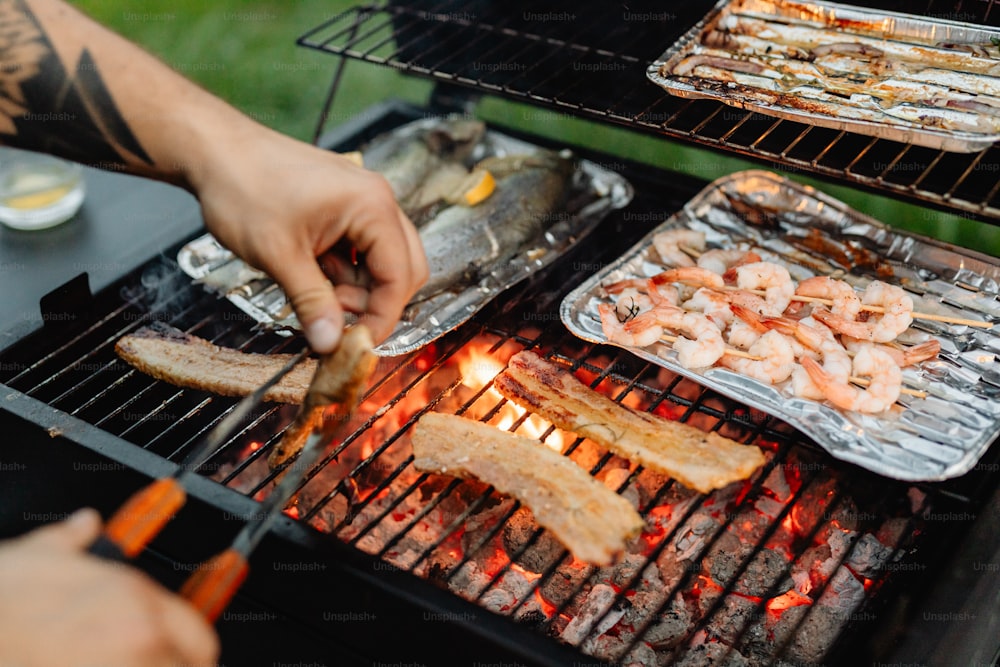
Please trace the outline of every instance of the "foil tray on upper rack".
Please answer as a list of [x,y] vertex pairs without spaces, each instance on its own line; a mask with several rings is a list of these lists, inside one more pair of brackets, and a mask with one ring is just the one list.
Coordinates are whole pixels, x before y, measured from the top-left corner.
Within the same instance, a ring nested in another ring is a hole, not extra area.
[[1000,140],[1000,50],[995,29],[965,23],[862,8],[824,1],[798,2],[791,0],[723,0],[647,68],[647,77],[672,95],[694,99],[709,99],[778,118],[954,152],[977,152]]
[[561,304],[560,318],[574,335],[592,342],[617,345],[646,360],[691,379],[730,398],[774,416],[801,430],[832,455],[889,477],[907,481],[937,481],[962,475],[972,469],[1000,433],[1000,364],[994,354],[1000,349],[1000,338],[992,328],[918,319],[896,340],[912,345],[934,338],[942,345],[937,358],[903,369],[904,387],[927,394],[924,398],[903,394],[893,409],[875,415],[843,411],[829,404],[794,396],[790,379],[773,386],[721,367],[691,370],[679,365],[676,354],[665,342],[642,349],[610,342],[602,331],[598,304],[612,303],[602,286],[621,280],[650,277],[666,269],[651,246],[654,234],[673,228],[703,231],[709,248],[753,248],[763,259],[785,264],[796,282],[813,275],[831,275],[847,281],[859,289],[875,278],[898,285],[912,296],[916,312],[990,323],[1000,322],[1000,260],[891,228],[812,188],[770,172],[753,170],[733,174],[716,180],[614,262],[573,290]]
[[[476,276],[476,280],[409,305],[395,329],[374,351],[381,356],[396,356],[416,350],[463,324],[501,292],[551,263],[591,231],[610,211],[626,207],[633,197],[633,188],[621,175],[588,160],[576,160],[565,211],[558,212],[543,233],[522,245],[513,257],[499,259]],[[301,328],[283,290],[264,273],[246,264],[226,249],[210,234],[206,234],[181,247],[177,262],[187,275],[222,295],[259,324],[281,333],[291,333]],[[534,153],[541,150],[538,146],[488,128],[472,154],[474,159]],[[443,118],[431,117],[407,123],[390,132],[411,133],[439,124]]]

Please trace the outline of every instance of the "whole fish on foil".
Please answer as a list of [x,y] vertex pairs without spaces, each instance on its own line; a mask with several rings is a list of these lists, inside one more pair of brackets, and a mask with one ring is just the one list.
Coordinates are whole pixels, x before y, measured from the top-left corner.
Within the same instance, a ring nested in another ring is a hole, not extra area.
[[571,157],[552,152],[541,152],[536,154],[486,158],[476,168],[486,169],[495,177],[496,187],[492,195],[477,206],[454,205],[441,211],[419,231],[427,255],[431,275],[424,287],[415,295],[413,301],[427,299],[452,287],[471,284],[492,264],[504,261],[514,255],[522,245],[534,238],[558,220],[570,186],[574,163]]
[[391,131],[378,136],[361,149],[364,167],[377,172],[386,178],[401,208],[419,226],[430,218],[436,205],[448,194],[454,191],[457,183],[468,176],[467,162],[471,161],[473,153],[485,135],[485,124],[481,121],[450,117],[430,126],[422,126],[405,132]]

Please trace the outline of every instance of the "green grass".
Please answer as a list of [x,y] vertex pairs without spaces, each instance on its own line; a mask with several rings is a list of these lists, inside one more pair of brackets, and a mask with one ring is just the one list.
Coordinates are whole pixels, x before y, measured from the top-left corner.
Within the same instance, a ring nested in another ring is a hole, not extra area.
[[[295,45],[299,36],[357,3],[341,0],[305,0],[293,2],[242,2],[238,0],[217,0],[209,4],[194,0],[123,2],[104,0],[71,0],[73,4],[104,24],[146,48],[179,71],[264,124],[303,140],[311,140],[338,58]],[[743,169],[761,166],[737,157],[495,98],[485,98],[476,110],[482,118],[522,128],[550,138],[608,152],[656,167],[678,171],[710,180]],[[807,183],[892,226],[1000,256],[1000,227],[932,210],[817,179],[792,175],[795,180]],[[373,104],[394,97],[420,104],[425,103],[431,87],[428,81],[403,76],[388,68],[349,61],[326,127],[351,119]]]

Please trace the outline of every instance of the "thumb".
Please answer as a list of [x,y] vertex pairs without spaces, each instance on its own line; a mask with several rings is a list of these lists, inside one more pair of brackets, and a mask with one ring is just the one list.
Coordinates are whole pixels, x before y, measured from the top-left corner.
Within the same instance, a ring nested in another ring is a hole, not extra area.
[[98,537],[102,523],[101,518],[97,511],[91,508],[82,508],[70,515],[66,520],[50,524],[36,529],[29,533],[24,539],[50,547],[61,548],[69,550],[80,550],[91,544]]
[[332,284],[320,268],[318,263],[314,257],[296,258],[272,270],[272,276],[286,293],[303,327],[306,338],[314,351],[321,354],[332,352],[339,342],[343,327],[343,313]]

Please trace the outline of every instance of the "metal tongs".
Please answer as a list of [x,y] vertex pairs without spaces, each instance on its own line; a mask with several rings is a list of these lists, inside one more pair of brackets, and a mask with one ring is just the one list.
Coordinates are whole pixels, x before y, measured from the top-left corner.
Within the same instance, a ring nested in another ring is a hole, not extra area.
[[[333,439],[350,420],[375,365],[371,333],[362,324],[346,330],[337,350],[321,358],[296,418],[286,432],[298,434],[308,433],[297,458],[283,471],[278,483],[260,509],[235,537],[230,547],[201,565],[179,590],[209,621],[214,621],[222,612],[248,574],[250,555],[294,494],[302,479],[321,454],[326,443]],[[306,348],[291,358],[275,375],[240,402],[185,459],[173,475],[156,480],[138,491],[123,504],[108,521],[101,536],[90,546],[89,553],[123,562],[136,557],[169,522],[186,501],[185,480],[202,466],[245,418],[263,399],[264,394],[309,354]]]

